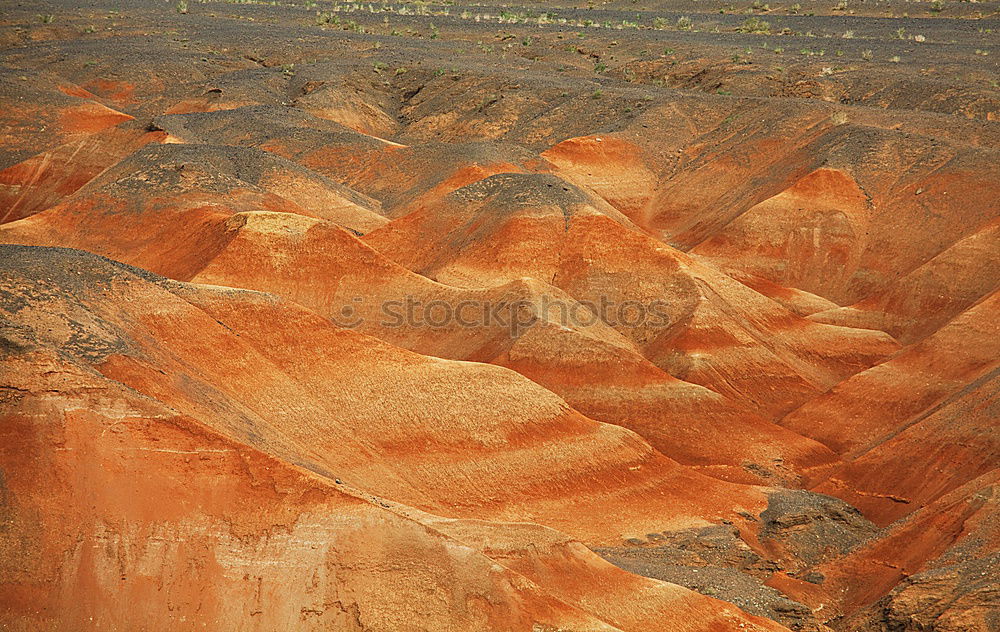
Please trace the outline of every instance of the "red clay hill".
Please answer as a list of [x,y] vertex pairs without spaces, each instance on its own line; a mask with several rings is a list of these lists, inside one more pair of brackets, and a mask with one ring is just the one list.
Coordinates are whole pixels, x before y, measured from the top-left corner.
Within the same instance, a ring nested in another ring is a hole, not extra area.
[[996,3],[812,2],[808,6],[611,0],[600,4],[371,4],[205,0],[197,3],[49,1],[6,7],[0,27],[0,630],[243,630],[988,632],[1000,626],[1000,105]]

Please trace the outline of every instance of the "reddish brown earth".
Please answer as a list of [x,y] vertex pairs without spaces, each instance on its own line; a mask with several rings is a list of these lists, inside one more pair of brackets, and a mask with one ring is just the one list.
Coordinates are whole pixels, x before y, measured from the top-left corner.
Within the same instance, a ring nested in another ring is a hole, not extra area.
[[982,632],[1000,629],[1000,347],[1000,107],[997,3],[813,2],[806,6],[614,0],[581,8],[558,0],[536,6],[271,2],[119,3],[49,1],[4,7],[0,27],[0,630],[500,630]]

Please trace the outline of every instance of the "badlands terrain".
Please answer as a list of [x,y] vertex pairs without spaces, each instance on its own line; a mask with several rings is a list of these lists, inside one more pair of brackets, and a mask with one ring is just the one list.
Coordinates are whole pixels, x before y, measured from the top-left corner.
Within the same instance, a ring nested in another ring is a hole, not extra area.
[[0,34],[0,630],[738,631],[987,632],[1000,626],[1000,3],[950,0],[609,0],[354,3],[304,0],[1,1]]

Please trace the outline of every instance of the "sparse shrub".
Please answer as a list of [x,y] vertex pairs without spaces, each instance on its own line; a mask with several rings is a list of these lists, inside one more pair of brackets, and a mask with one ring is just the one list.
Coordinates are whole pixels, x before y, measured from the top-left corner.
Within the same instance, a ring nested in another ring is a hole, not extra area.
[[43,15],[38,15],[37,18],[41,23],[46,24],[51,24],[54,20],[54,14],[45,14]]
[[848,30],[843,33],[842,38],[847,39],[853,39],[855,34],[853,30]]
[[[358,22],[351,20],[342,20],[339,16],[329,12],[318,12],[316,16],[316,24],[323,26],[328,25],[339,26],[344,30],[353,31],[359,33],[366,33],[366,31]],[[395,30],[391,33],[394,35],[400,35],[402,34]]]
[[595,89],[591,96],[591,98],[597,100],[597,99],[601,99],[603,96],[603,90],[599,88]]
[[179,0],[176,5],[176,9],[178,13],[183,14],[188,14],[188,4],[187,0]]
[[770,24],[766,21],[756,17],[752,17],[744,20],[742,24],[737,27],[737,32],[747,33],[766,34],[770,33]]
[[942,0],[934,0],[931,4],[931,9],[930,7],[931,12],[938,13],[942,12],[944,7]]
[[692,20],[687,16],[682,16],[677,19],[676,23],[676,27],[680,30],[691,30],[693,26]]
[[873,59],[873,51],[870,49],[865,49],[861,54],[862,59],[866,61],[872,61]]

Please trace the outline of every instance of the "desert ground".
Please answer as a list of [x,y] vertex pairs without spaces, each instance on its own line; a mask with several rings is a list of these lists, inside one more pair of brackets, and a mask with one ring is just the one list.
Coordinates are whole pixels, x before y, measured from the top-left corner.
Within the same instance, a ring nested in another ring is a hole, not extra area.
[[0,13],[0,630],[665,631],[988,632],[1000,626],[1000,3],[950,0],[609,0],[456,3],[225,0],[1,0]]

